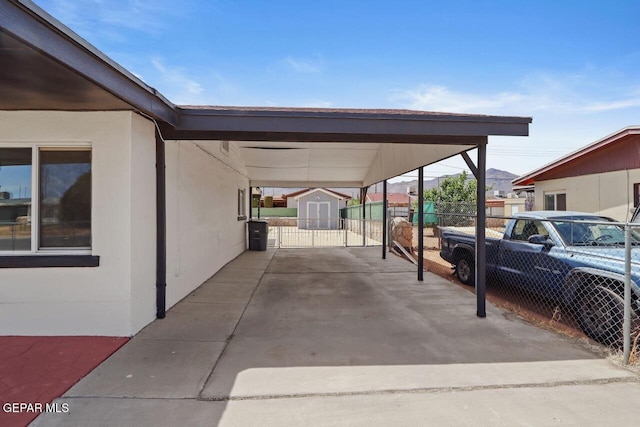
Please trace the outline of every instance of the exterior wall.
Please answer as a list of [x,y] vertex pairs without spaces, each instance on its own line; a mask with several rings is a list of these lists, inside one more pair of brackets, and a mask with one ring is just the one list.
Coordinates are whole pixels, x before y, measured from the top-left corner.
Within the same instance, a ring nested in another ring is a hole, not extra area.
[[229,155],[222,152],[218,141],[166,141],[167,218],[167,309],[209,278],[228,262],[246,250],[246,221],[237,219],[237,205],[238,189],[246,188],[246,213],[250,216],[249,191],[249,180],[237,147],[231,143]]
[[136,114],[132,114],[132,129],[131,160],[129,165],[131,180],[130,206],[131,228],[130,240],[131,252],[131,334],[136,333],[155,318],[156,306],[156,206],[156,167],[155,128],[153,123]]
[[526,209],[526,199],[522,198],[514,198],[510,199],[504,199],[504,215],[509,217],[519,212],[524,212]]
[[633,206],[633,183],[640,183],[640,168],[626,171],[620,171],[541,181],[535,181],[535,210],[542,210],[544,206],[544,194],[554,192],[565,192],[567,199],[567,210],[588,212],[610,217],[618,221],[626,221],[630,219]]
[[324,192],[319,190],[317,190],[309,194],[298,198],[299,205],[298,210],[298,217],[301,221],[299,223],[299,228],[316,228],[316,226],[307,222],[308,214],[308,202],[330,202],[329,210],[330,216],[329,229],[335,229],[339,228],[339,223],[340,215],[339,213],[340,203],[339,199]]
[[[155,206],[154,155],[151,161],[145,158],[154,149],[146,140],[153,135],[153,125],[130,112],[59,112],[37,111],[11,112],[2,111],[0,115],[0,143],[55,142],[67,145],[91,143],[92,149],[92,254],[100,257],[100,266],[88,268],[0,268],[0,334],[25,335],[96,335],[129,336],[154,318],[152,312],[142,300],[148,298],[148,289],[154,289],[155,277],[155,215],[151,215],[148,205]],[[137,313],[143,305],[147,308]]]

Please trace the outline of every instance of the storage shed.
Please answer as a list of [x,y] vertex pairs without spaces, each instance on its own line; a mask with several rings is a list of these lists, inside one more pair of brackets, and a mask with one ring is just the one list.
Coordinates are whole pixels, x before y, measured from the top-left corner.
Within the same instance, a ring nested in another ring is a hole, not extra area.
[[323,188],[311,189],[295,197],[298,205],[298,227],[302,229],[340,229],[340,209],[345,207],[348,201],[351,197],[347,195]]

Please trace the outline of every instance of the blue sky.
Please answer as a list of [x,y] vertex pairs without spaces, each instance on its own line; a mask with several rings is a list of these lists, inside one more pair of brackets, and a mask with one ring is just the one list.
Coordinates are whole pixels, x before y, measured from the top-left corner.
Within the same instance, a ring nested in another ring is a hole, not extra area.
[[[445,112],[532,116],[529,138],[490,137],[487,166],[522,174],[627,126],[640,124],[640,5],[637,0],[591,1],[587,0],[491,1],[326,1],[126,0],[36,0],[37,4],[176,104],[380,108],[404,108]],[[466,167],[460,159],[452,159],[427,167],[427,176],[455,173]]]

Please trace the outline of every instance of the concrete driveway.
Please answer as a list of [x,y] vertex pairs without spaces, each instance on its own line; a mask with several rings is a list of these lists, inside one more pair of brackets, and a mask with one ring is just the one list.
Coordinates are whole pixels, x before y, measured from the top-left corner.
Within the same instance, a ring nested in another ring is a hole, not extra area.
[[486,319],[475,317],[475,295],[428,272],[423,283],[417,281],[414,266],[390,254],[387,260],[380,260],[380,248],[282,249],[244,253],[168,312],[166,320],[155,321],[57,401],[70,405],[68,414],[45,414],[36,419],[35,426],[79,425],[159,426],[190,425],[255,426],[342,425],[636,425],[640,387],[637,376],[552,333],[534,327],[510,312],[488,305]]

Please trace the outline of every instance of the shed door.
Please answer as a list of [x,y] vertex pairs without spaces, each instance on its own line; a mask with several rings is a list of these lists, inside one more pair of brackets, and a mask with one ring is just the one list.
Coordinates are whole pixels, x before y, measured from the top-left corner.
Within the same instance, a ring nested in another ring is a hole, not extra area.
[[308,227],[314,229],[328,229],[330,222],[330,202],[307,202],[307,211]]

